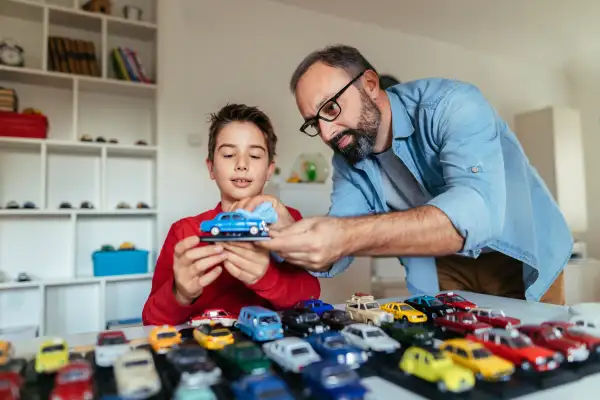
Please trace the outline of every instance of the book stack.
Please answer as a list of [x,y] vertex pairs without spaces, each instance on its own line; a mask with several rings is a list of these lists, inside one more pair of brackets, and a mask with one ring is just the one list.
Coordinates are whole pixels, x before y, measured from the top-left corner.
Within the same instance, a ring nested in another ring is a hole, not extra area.
[[17,112],[18,110],[18,97],[16,91],[13,89],[11,89],[0,87],[0,111]]
[[93,42],[53,36],[48,37],[48,57],[49,69],[52,71],[92,76],[99,76],[101,75],[96,56],[95,50],[95,46]]
[[151,83],[152,81],[148,77],[144,70],[144,68],[139,59],[136,52],[128,48],[117,47],[113,49],[111,54],[112,62],[116,77],[120,80],[132,81],[134,82]]

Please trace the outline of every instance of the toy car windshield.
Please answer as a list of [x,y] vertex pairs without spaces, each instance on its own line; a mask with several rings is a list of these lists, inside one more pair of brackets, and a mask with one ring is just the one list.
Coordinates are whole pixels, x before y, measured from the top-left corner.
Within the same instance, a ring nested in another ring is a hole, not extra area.
[[274,316],[266,316],[264,317],[260,317],[258,320],[259,324],[264,325],[266,325],[280,322],[278,318]]
[[458,295],[454,294],[456,295],[451,295],[447,297],[447,301],[450,302],[461,302],[466,301],[462,296]]
[[476,318],[472,315],[464,315],[461,320],[462,323],[469,324],[473,324],[473,323],[477,322]]
[[380,307],[380,305],[376,302],[371,302],[369,303],[364,303],[366,309],[379,309]]
[[491,352],[488,350],[484,348],[480,348],[478,349],[474,349],[472,352],[473,358],[476,359],[480,359],[487,358],[491,356]]
[[238,353],[238,358],[240,359],[244,359],[248,360],[253,359],[262,358],[262,352],[257,348],[253,347],[249,347],[244,349]]
[[428,299],[427,301],[430,306],[443,306],[443,304],[440,300],[436,299]]
[[90,376],[90,375],[89,371],[82,369],[76,369],[60,375],[59,382],[59,383],[63,384],[76,381],[87,380]]
[[106,337],[101,339],[101,345],[114,345],[125,344],[126,342],[125,338],[121,336],[114,336],[112,337]]
[[505,313],[502,311],[493,310],[491,311],[490,312],[490,316],[493,317],[502,317],[502,318],[506,317]]
[[509,341],[510,347],[517,348],[524,348],[532,346],[532,342],[531,341],[528,337],[524,336],[517,336],[519,337],[511,338]]
[[144,366],[149,364],[149,360],[145,359],[141,359],[139,360],[135,360],[125,363],[125,367],[129,368],[131,367],[135,367]]
[[366,336],[371,338],[374,337],[382,337],[384,336],[382,332],[377,329],[372,329],[374,330],[370,330],[366,331]]
[[216,329],[211,332],[210,335],[215,337],[220,336],[226,336],[230,334],[230,331],[229,331],[225,329]]
[[173,331],[168,331],[170,332],[162,332],[158,334],[157,333],[157,338],[161,339],[174,337],[178,334],[177,333]]
[[415,310],[412,306],[408,305],[401,305],[400,308],[401,311],[411,311]]
[[331,338],[327,340],[326,339],[325,346],[326,346],[332,349],[341,348],[342,348],[348,345],[344,337],[335,337],[335,338]]
[[61,344],[57,345],[54,345],[46,347],[41,351],[44,353],[54,352],[57,351],[61,351],[65,350],[65,346]]
[[319,319],[318,315],[309,313],[307,314],[302,315],[301,319],[306,322],[315,322],[319,321]]
[[303,347],[298,347],[294,348],[291,350],[291,354],[295,356],[309,353],[309,351],[307,347],[301,346]]

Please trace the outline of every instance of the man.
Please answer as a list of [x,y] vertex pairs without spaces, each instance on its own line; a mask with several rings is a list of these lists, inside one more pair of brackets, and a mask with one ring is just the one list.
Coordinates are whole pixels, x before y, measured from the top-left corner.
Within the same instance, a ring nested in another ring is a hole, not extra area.
[[[304,59],[293,74],[290,85],[300,112],[305,121],[300,130],[310,136],[318,136],[333,149],[333,189],[329,216],[307,219],[294,223],[280,203],[273,199],[281,220],[272,233],[273,239],[260,244],[295,264],[304,266],[318,276],[330,277],[345,271],[354,256],[398,256],[406,270],[408,289],[415,294],[433,294],[440,290],[458,289],[509,297],[564,304],[562,271],[570,257],[573,240],[564,218],[542,180],[530,165],[516,137],[475,86],[461,82],[441,79],[425,79],[394,86],[385,91],[380,88],[377,71],[355,48],[337,45],[314,52]],[[244,201],[243,206],[254,208],[264,197]]]

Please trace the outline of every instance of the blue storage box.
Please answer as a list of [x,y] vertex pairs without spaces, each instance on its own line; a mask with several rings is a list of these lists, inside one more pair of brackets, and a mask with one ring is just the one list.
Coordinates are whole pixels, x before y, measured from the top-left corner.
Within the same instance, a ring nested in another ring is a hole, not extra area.
[[148,259],[149,251],[136,249],[134,250],[96,251],[92,254],[94,276],[107,276],[131,274],[142,274],[148,272]]

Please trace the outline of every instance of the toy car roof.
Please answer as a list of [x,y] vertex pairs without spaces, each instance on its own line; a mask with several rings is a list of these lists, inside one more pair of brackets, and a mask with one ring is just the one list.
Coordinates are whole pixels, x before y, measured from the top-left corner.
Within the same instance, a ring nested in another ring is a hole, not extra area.
[[462,338],[453,338],[455,339],[450,339],[446,340],[442,343],[442,347],[444,345],[450,345],[460,347],[464,349],[478,349],[482,347],[483,346],[481,343]]
[[243,312],[248,312],[253,314],[270,315],[279,315],[274,311],[261,306],[245,306],[240,310],[240,314]]
[[373,301],[375,300],[374,296],[368,294],[362,293],[354,293],[349,301],[348,299],[347,302],[367,301]]
[[420,299],[427,300],[438,300],[434,297],[429,295],[417,295],[406,299],[405,301],[415,301]]

